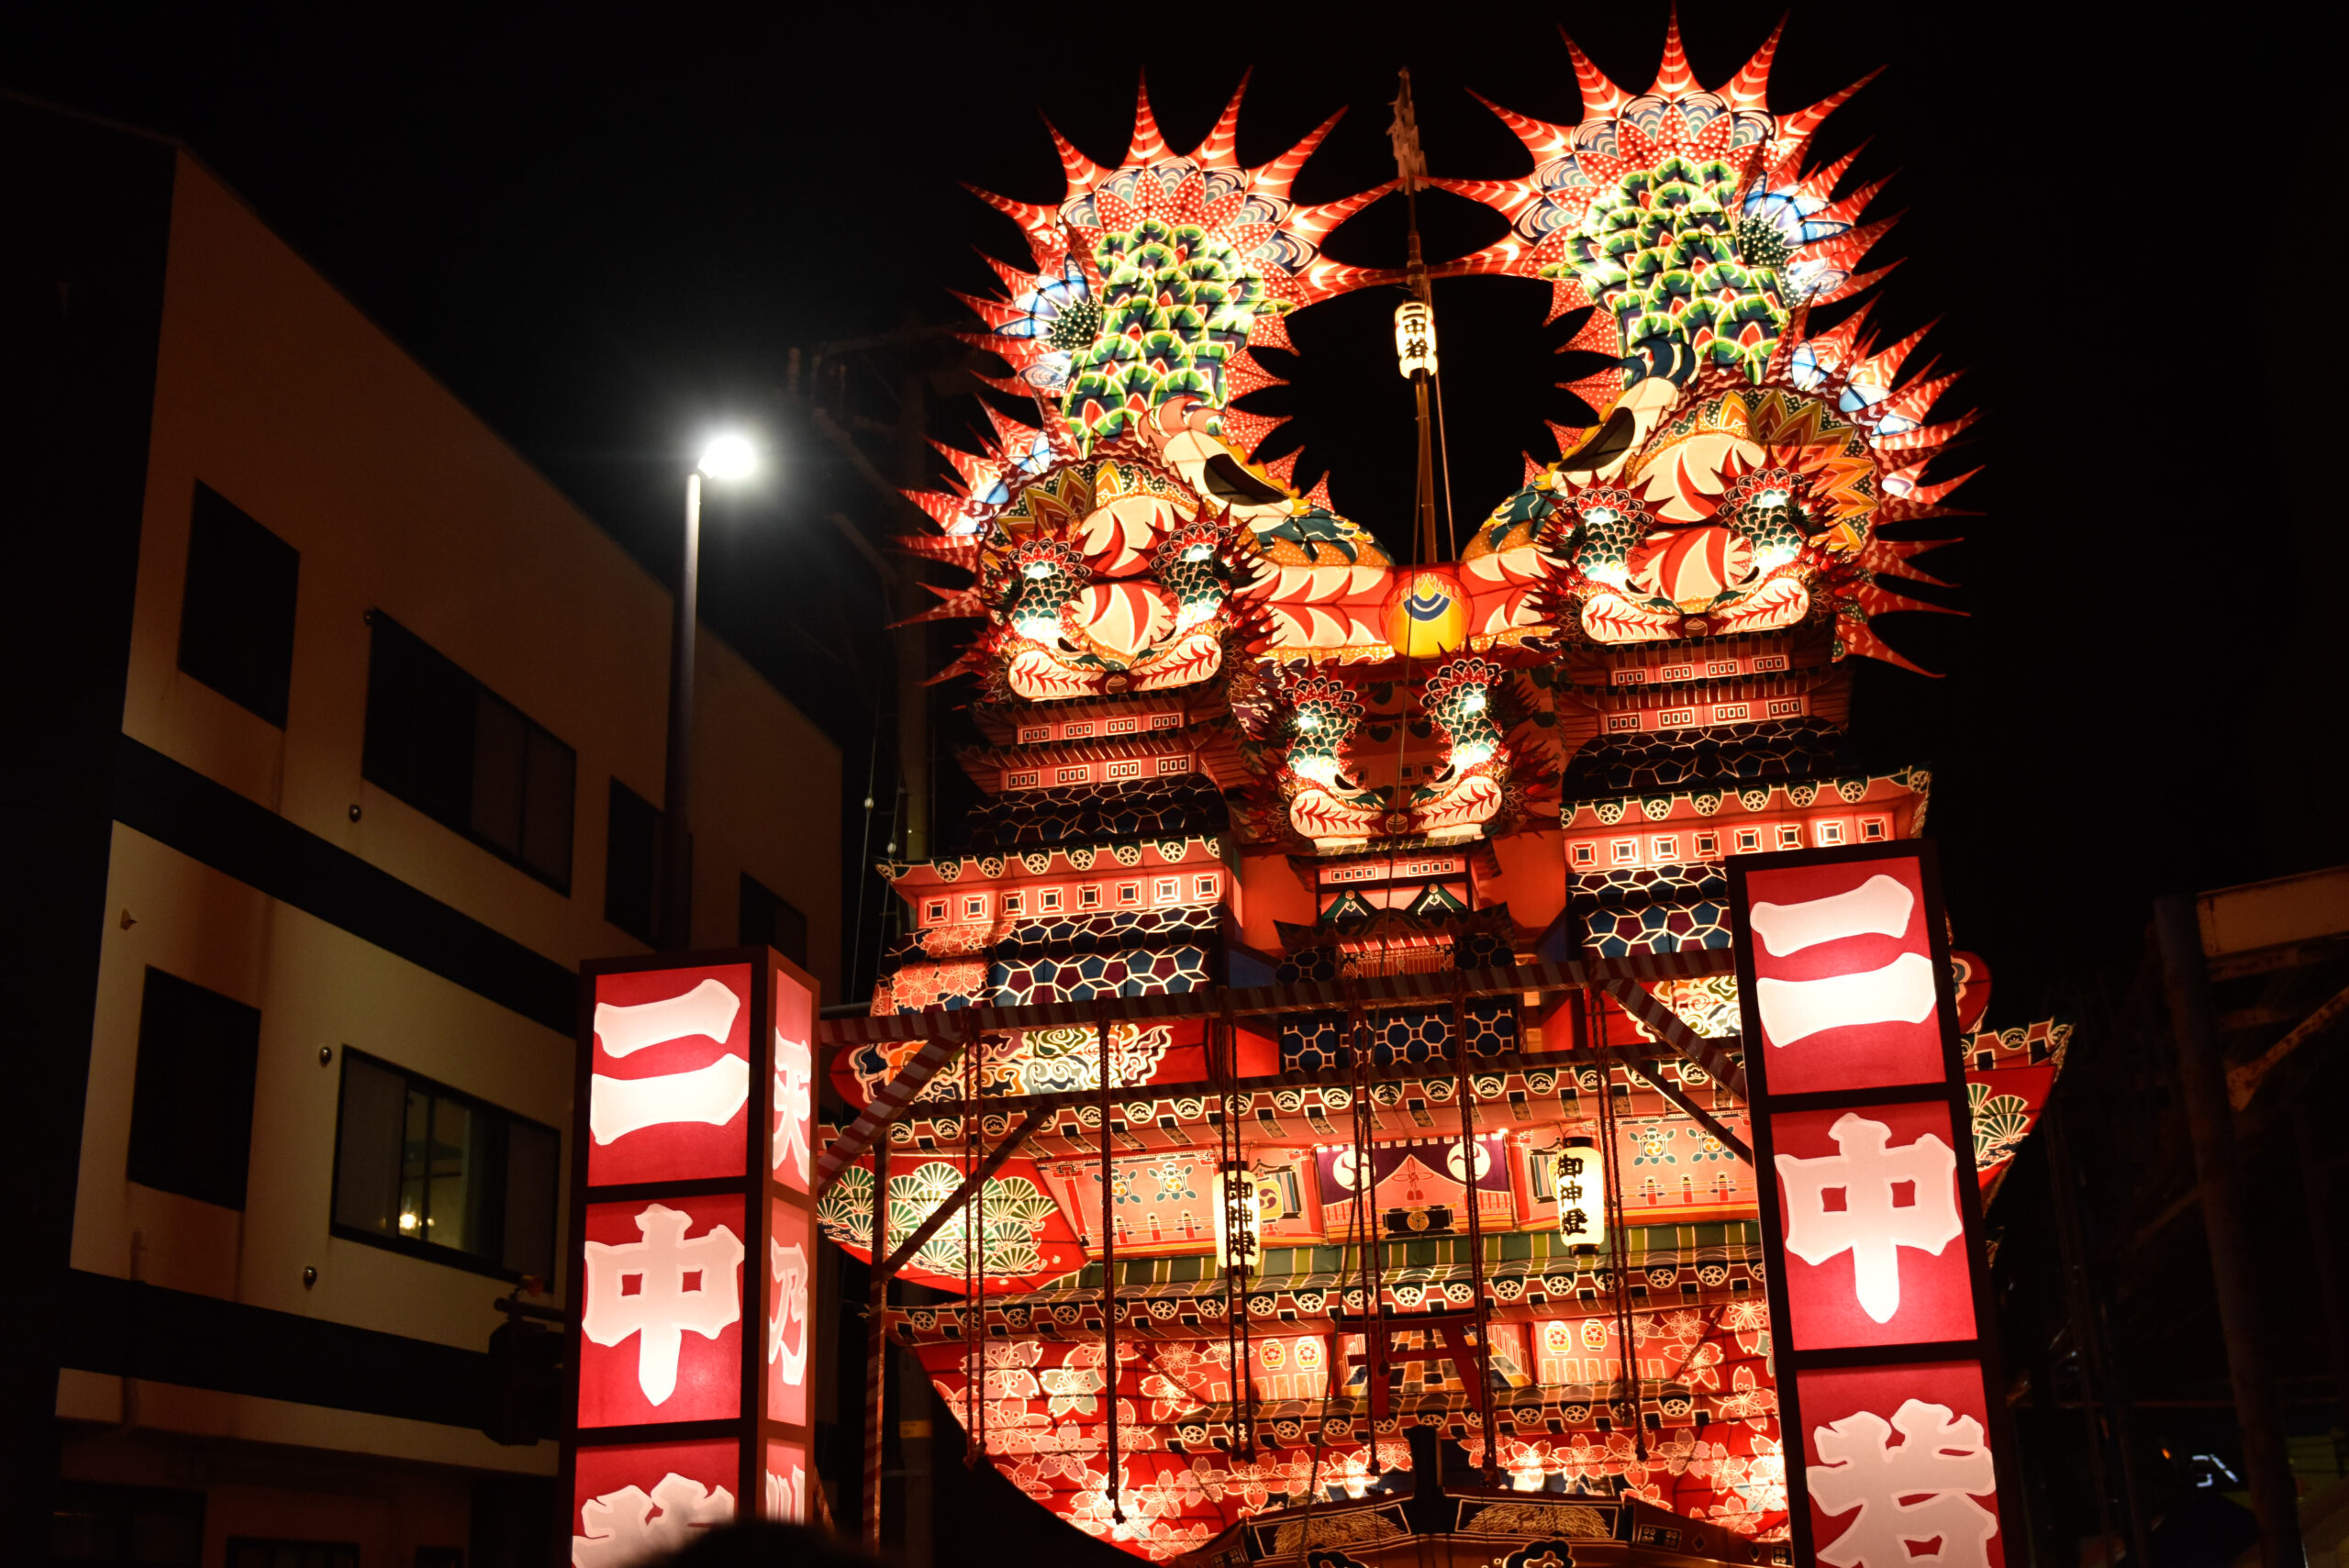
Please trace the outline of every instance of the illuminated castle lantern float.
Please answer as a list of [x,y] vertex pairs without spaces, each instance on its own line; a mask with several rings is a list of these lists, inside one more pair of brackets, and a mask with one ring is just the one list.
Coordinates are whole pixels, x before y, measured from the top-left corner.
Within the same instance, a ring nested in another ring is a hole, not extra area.
[[[827,1022],[823,1060],[857,1117],[817,1162],[819,1223],[847,1248],[898,1259],[900,1275],[966,1298],[886,1313],[987,1462],[1073,1526],[1150,1560],[1300,1560],[1305,1545],[1375,1564],[1435,1530],[1475,1538],[1479,1560],[1564,1562],[1599,1539],[1687,1558],[1888,1567],[1941,1538],[1943,1563],[2001,1561],[1993,1415],[1915,1370],[1896,1366],[1906,1312],[1980,1278],[1979,1208],[2047,1097],[2066,1028],[1987,1029],[1984,964],[1948,947],[1922,832],[1929,775],[1855,768],[1843,742],[1854,656],[1907,664],[1878,634],[1946,494],[1925,470],[1965,421],[1931,422],[1947,377],[1901,379],[1916,339],[1878,344],[1851,300],[1880,225],[1809,143],[1842,95],[1790,113],[1765,101],[1775,34],[1729,83],[1699,86],[1674,28],[1654,84],[1633,93],[1573,51],[1585,115],[1571,127],[1501,113],[1536,163],[1520,180],[1427,179],[1505,215],[1506,239],[1426,272],[1537,277],[1609,367],[1573,386],[1598,415],[1477,525],[1454,561],[1406,564],[1255,450],[1275,422],[1234,404],[1275,381],[1253,350],[1288,345],[1288,316],[1341,293],[1419,280],[1336,264],[1322,240],[1397,184],[1309,206],[1290,189],[1328,128],[1254,169],[1234,156],[1238,97],[1195,150],[1170,150],[1143,100],[1130,149],[1109,166],[1059,140],[1069,189],[1054,204],[987,197],[1021,227],[1032,254],[974,308],[1034,426],[993,408],[996,444],[952,458],[962,490],[917,495],[938,529],[906,547],[969,575],[934,612],[978,625],[959,661],[985,742],[961,758],[985,797],[952,853],[885,868],[911,915],[865,1018]],[[1865,1309],[1869,1395],[1803,1385],[1821,1420],[1797,1443],[1782,1422],[1812,1342],[1808,1291],[1836,1272]],[[1898,1013],[1924,1066],[1865,1079],[1887,1102],[1809,1131],[1805,1100]],[[1771,893],[1765,869],[1814,863],[1843,891]],[[1939,1319],[1941,1350],[1987,1335],[1971,1307]],[[1876,1203],[1872,1157],[1902,1195]],[[1811,1337],[1789,1351],[1772,1307]],[[1825,1078],[1789,1064],[1832,1047]]]

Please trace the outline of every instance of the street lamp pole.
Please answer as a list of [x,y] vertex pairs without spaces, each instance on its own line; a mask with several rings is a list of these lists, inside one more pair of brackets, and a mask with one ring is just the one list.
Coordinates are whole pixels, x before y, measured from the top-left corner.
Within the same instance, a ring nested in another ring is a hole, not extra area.
[[758,450],[741,434],[723,434],[710,440],[687,478],[680,575],[674,604],[664,794],[658,849],[658,940],[663,951],[685,951],[692,947],[692,864],[690,815],[699,541],[703,478],[724,482],[749,479],[759,468]]
[[687,477],[681,569],[674,606],[664,791],[658,858],[661,878],[660,946],[670,951],[691,948],[691,880],[689,817],[699,539],[703,470],[697,465]]

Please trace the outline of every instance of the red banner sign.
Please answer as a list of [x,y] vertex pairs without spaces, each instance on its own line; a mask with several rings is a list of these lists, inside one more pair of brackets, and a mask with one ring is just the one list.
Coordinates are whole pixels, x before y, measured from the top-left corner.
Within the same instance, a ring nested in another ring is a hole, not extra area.
[[1923,1560],[1950,1568],[2003,1568],[2012,1482],[1998,1369],[1972,1133],[1943,912],[1930,844],[1910,842],[1739,858],[1731,862],[1732,919],[1797,1560],[1843,1568],[1906,1568]]
[[802,1521],[813,1505],[808,1387],[815,1335],[815,1239],[810,1186],[816,983],[771,951],[738,951],[587,964],[575,1129],[573,1249],[573,1365],[579,1369],[573,1428],[566,1445],[574,1568],[619,1568],[688,1543],[699,1530],[745,1514]]

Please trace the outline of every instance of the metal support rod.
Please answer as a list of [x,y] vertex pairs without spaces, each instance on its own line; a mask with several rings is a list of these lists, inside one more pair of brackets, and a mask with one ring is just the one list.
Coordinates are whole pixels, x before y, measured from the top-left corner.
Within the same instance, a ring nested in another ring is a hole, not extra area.
[[893,1277],[952,1219],[978,1191],[985,1179],[995,1175],[1047,1118],[1047,1112],[1034,1110],[979,1162],[975,1174],[967,1177],[943,1205],[930,1214],[887,1256],[887,1262],[878,1266],[885,1277]]
[[1495,1485],[1497,1472],[1497,1434],[1491,1393],[1491,1346],[1483,1264],[1483,1237],[1475,1162],[1475,1106],[1469,1065],[1464,999],[1455,995],[1452,1014],[1453,1040],[1457,1076],[1456,1092],[1461,1113],[1463,1178],[1477,1348],[1474,1367],[1455,1359],[1455,1368],[1464,1377],[1475,1374],[1484,1444],[1483,1475],[1486,1485]]
[[[865,1439],[863,1507],[863,1540],[869,1551],[879,1551],[883,1512],[882,1480],[885,1407],[886,1299],[888,1274],[877,1266],[871,1271],[868,1296],[868,1346],[865,1398]],[[889,1202],[888,1145],[885,1137],[874,1149],[873,1253],[877,1257],[886,1255]]]
[[691,948],[690,793],[702,476],[697,468],[687,478],[679,582],[673,606],[673,634],[666,762],[659,840],[660,900],[656,930],[662,950],[682,951]]
[[2071,1339],[2080,1359],[2083,1413],[2087,1421],[2091,1483],[2095,1488],[2100,1535],[2110,1562],[2118,1559],[2106,1464],[2107,1429],[2099,1406],[2113,1418],[2110,1435],[2120,1449],[2134,1562],[2150,1562],[2142,1510],[2138,1506],[2121,1410],[2104,1354],[2079,1216],[2076,1170],[2071,1161],[2061,1109],[2043,1118],[2054,1195],[2051,1207],[2065,1282]]
[[[1449,1000],[1457,984],[1471,997],[1532,993],[1583,992],[1593,985],[1727,975],[1733,971],[1728,948],[1653,955],[1536,962],[1459,972],[1450,984],[1430,974],[1406,973],[1353,982],[1348,991],[1330,982],[1304,982],[1232,990],[1229,1008],[1237,1017],[1264,1017],[1357,1006],[1382,1010],[1432,1007]],[[956,1009],[957,1026],[972,1033],[985,1033],[1089,1025],[1094,1016],[1104,1012],[1115,1020],[1140,1024],[1203,1018],[1218,1005],[1208,992],[1107,998],[1092,1011],[1066,1002]],[[931,1020],[919,1012],[825,1019],[820,1031],[821,1045],[831,1057],[874,1043],[899,1042],[930,1033]],[[1686,1026],[1660,1005],[1653,1023],[1666,1039]],[[1739,1038],[1702,1040],[1707,1054],[1742,1050]],[[1734,1085],[1734,1075],[1718,1071],[1712,1074]]]
[[2248,1207],[2201,941],[2197,901],[2189,895],[2174,895],[2155,900],[2154,922],[2177,1053],[2180,1092],[2202,1192],[2202,1211],[2264,1568],[2303,1568],[2305,1560],[2279,1399],[2261,1335],[2247,1221]]
[[[1620,1386],[1628,1392],[1635,1456],[1644,1463],[1644,1401],[1634,1344],[1634,1330],[1629,1299],[1630,1256],[1624,1218],[1618,1126],[1613,1102],[1610,1066],[1603,1062],[1599,1069],[1599,1138],[1607,1240],[1612,1266],[1611,1278]],[[1586,997],[1595,1042],[1602,1058],[1609,1054],[1605,1017],[1595,993]]]
[[2313,1074],[2309,1074],[2291,1099],[2289,1112],[2303,1188],[2312,1257],[2318,1277],[2319,1301],[2334,1387],[2337,1425],[2349,1433],[2349,1282],[2343,1282],[2342,1227],[2349,1225],[2349,1216],[2341,1211],[2334,1184],[2339,1156],[2321,1121],[2321,1109],[2328,1102],[2319,1097]]
[[1665,1082],[1660,1072],[1651,1071],[1651,1062],[1627,1048],[1614,1048],[1609,1058],[1649,1084],[1659,1095],[1698,1122],[1708,1133],[1749,1167],[1754,1163],[1750,1146],[1679,1086]]

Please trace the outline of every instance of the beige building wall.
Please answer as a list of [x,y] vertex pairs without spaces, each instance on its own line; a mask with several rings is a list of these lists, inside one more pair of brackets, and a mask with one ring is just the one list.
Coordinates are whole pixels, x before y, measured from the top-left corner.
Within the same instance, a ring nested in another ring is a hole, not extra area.
[[[662,585],[313,271],[198,163],[179,156],[123,731],[559,964],[644,950],[603,918],[608,780],[661,801],[671,603]],[[352,1046],[532,1119],[571,1126],[572,1039],[117,823],[72,1257],[76,1268],[481,1351],[496,1323],[503,1282],[328,1234],[340,1056]],[[372,609],[387,613],[577,751],[572,884],[567,895],[362,779],[361,763]],[[705,632],[698,642],[695,937],[705,947],[736,942],[738,876],[746,872],[807,914],[812,970],[829,983],[839,970],[839,751],[738,656]],[[262,1024],[247,1207],[242,1214],[129,1184],[125,1175],[143,973],[150,964],[261,1009]],[[193,492],[201,480],[301,553],[291,694],[282,732],[176,667]],[[473,1467],[553,1472],[555,1448],[503,1449],[456,1429],[194,1390],[147,1390],[126,1407],[121,1379],[69,1372],[60,1391],[61,1416],[159,1429]]]

